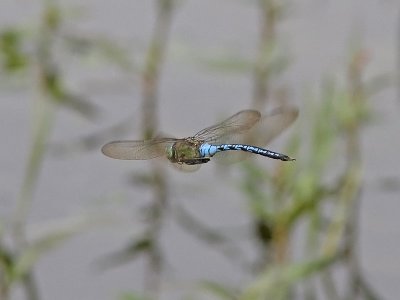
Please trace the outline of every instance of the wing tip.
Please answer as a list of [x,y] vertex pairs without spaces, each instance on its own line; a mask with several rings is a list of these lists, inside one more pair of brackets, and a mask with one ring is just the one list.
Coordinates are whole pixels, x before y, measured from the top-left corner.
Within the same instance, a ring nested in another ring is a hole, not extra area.
[[101,147],[101,151],[103,154],[104,155],[111,158],[116,158],[112,156],[110,146],[115,142],[110,142],[106,144]]

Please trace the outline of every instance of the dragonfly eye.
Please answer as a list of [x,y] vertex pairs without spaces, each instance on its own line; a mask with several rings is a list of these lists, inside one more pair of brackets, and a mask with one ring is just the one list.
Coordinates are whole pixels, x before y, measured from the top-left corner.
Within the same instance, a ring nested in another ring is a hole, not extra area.
[[169,160],[173,159],[175,156],[175,150],[173,146],[174,145],[170,145],[166,147],[166,151],[167,157]]

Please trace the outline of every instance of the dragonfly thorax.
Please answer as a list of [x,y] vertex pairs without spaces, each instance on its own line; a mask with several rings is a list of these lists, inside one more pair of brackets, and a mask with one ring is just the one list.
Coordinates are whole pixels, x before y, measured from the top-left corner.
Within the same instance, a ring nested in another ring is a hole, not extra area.
[[199,150],[200,146],[203,142],[193,139],[183,139],[177,141],[171,145],[167,147],[166,151],[167,157],[172,163],[181,163],[191,165],[207,163],[210,159],[201,156]]

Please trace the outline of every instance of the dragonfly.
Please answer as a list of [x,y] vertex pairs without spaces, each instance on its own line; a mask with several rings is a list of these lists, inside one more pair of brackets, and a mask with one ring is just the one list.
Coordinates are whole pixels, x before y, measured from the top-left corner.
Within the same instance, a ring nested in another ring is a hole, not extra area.
[[191,137],[183,138],[157,137],[147,140],[129,140],[113,141],[104,145],[101,150],[103,154],[111,158],[123,160],[145,160],[162,157],[166,159],[179,169],[186,171],[195,171],[203,164],[209,162],[211,158],[229,162],[235,162],[246,158],[250,154],[255,154],[274,159],[285,161],[293,161],[295,159],[283,154],[263,148],[262,147],[276,137],[294,121],[298,115],[298,109],[291,106],[284,106],[276,109],[264,116],[258,111],[250,109],[240,111],[223,121],[219,123],[201,130]]

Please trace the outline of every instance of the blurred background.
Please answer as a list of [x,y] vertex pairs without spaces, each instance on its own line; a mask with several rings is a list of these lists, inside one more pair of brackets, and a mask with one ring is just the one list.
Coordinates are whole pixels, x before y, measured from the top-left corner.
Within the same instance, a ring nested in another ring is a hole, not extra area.
[[[397,299],[399,291],[400,202],[399,128],[400,4],[395,0],[309,1],[178,0],[54,1],[2,0],[0,8],[0,132],[2,140],[0,163],[0,299],[124,299]],[[150,138],[160,132],[178,137],[189,136],[243,109],[254,108],[265,113],[281,105],[296,105],[299,109],[299,118],[267,148],[296,157],[296,162],[279,162],[259,156],[227,167],[211,161],[194,173],[179,172],[166,163],[156,161],[120,161],[107,158],[99,151],[102,145],[112,140]]]

